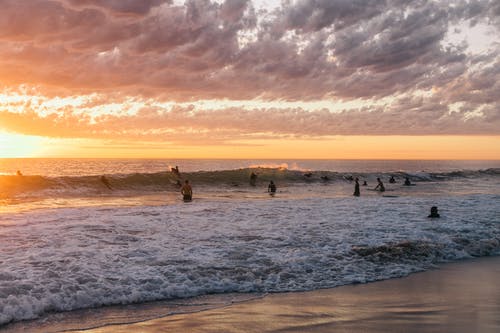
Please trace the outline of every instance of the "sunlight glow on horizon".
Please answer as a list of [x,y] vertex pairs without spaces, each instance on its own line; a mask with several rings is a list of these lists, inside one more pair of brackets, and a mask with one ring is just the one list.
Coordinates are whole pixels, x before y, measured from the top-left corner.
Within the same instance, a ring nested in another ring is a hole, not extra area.
[[132,142],[90,139],[59,139],[30,136],[0,132],[0,158],[166,158],[207,159],[321,159],[412,160],[416,159],[433,160],[500,160],[500,136],[336,136],[320,139],[264,140],[240,141],[230,145],[190,145],[178,146],[167,143],[151,142]]
[[38,137],[19,134],[6,133],[0,131],[0,158],[12,158],[33,157],[37,157],[39,153],[42,148],[41,139]]

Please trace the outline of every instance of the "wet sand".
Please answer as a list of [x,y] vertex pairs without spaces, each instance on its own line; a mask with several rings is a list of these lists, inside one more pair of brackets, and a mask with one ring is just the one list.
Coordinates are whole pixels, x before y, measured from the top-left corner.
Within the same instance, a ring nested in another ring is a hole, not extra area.
[[[411,275],[407,277],[359,285],[343,286],[338,288],[296,293],[272,294],[262,298],[218,308],[194,313],[173,315],[132,324],[112,325],[94,329],[74,332],[98,333],[153,332],[246,332],[424,332],[500,332],[500,257],[489,257],[444,265],[438,269]],[[44,331],[49,332],[59,331],[45,327]]]

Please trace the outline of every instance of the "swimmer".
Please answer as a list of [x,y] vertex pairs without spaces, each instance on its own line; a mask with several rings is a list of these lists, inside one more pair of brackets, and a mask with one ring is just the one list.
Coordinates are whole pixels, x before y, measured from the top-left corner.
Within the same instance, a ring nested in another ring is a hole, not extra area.
[[410,186],[412,185],[410,180],[408,176],[407,178],[406,176],[404,184],[406,186]]
[[305,172],[304,177],[310,178],[313,174],[310,172],[306,173]]
[[377,186],[373,189],[375,190],[379,190],[380,192],[384,192],[385,190],[384,184],[382,182],[380,178],[377,178],[378,185],[377,183]]
[[325,181],[329,181],[331,179],[327,176],[321,176],[320,178]]
[[428,218],[439,218],[440,216],[439,212],[438,214],[438,210],[437,206],[432,206],[430,210],[430,215],[428,215]]
[[391,175],[390,180],[389,178],[389,183],[396,183],[396,181],[394,177],[394,176]]
[[181,193],[183,196],[183,200],[186,201],[191,201],[192,199],[192,188],[188,180],[185,180],[185,184],[183,185],[181,189]]

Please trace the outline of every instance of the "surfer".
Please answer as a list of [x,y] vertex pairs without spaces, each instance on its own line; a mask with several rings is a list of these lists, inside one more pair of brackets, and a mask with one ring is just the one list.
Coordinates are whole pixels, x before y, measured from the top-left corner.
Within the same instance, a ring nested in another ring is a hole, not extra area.
[[404,183],[405,186],[410,186],[412,185],[410,180],[409,177],[406,177]]
[[108,179],[103,175],[100,177],[100,181],[109,189],[112,190],[112,187],[111,187]]
[[355,186],[353,195],[359,197],[360,195],[360,189],[359,180],[356,176],[355,181]]
[[367,181],[365,180],[362,185],[363,186],[368,186]]
[[314,175],[310,172],[308,172],[302,175],[307,178],[313,177],[311,176]]
[[183,200],[186,201],[191,201],[192,199],[192,188],[188,180],[185,180],[185,184],[183,185],[181,189],[181,193],[183,196]]
[[327,176],[321,176],[320,178],[324,181],[328,181],[331,179]]
[[268,192],[270,195],[274,195],[275,194],[277,189],[275,183],[271,180],[268,186]]
[[176,176],[180,177],[180,174],[178,166],[175,166],[175,168],[171,168],[171,172],[175,174]]
[[438,207],[436,206],[432,206],[430,210],[430,215],[428,215],[428,218],[439,218],[440,216],[440,214],[438,212]]
[[394,176],[391,175],[390,180],[389,178],[389,183],[392,183],[390,184],[395,183],[396,183],[396,181],[394,177]]
[[376,190],[377,190],[381,192],[384,192],[385,190],[384,184],[382,182],[380,178],[377,178],[378,185],[377,183],[377,186],[373,189]]
[[256,186],[257,174],[256,175],[253,171],[250,176],[250,185],[252,186]]

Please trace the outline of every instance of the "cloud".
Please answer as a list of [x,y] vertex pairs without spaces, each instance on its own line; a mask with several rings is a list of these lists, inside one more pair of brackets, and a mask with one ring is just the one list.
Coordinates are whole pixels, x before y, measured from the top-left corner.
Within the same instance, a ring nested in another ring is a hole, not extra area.
[[[387,0],[383,1],[339,0],[284,1],[280,8],[257,11],[251,0],[187,0],[183,5],[167,0],[77,0],[27,1],[2,0],[0,22],[0,84],[7,92],[19,89],[34,89],[48,98],[95,95],[100,98],[91,98],[92,115],[86,115],[69,106],[68,113],[61,115],[60,109],[48,116],[34,105],[21,112],[2,110],[3,126],[23,132],[22,123],[32,124],[29,131],[66,136],[107,136],[121,135],[157,137],[169,136],[171,132],[213,131],[220,140],[262,134],[304,136],[311,135],[408,133],[417,134],[467,134],[498,133],[499,91],[500,40],[495,36],[487,52],[475,54],[463,43],[451,43],[446,39],[451,29],[460,26],[465,34],[468,27],[482,23],[500,31],[500,7],[497,1],[478,0],[468,1]],[[145,101],[144,108],[151,111],[150,105],[163,102],[182,103],[179,110],[184,110],[185,103],[201,100],[258,100],[269,101],[366,100],[365,109],[353,109],[340,113],[318,110],[302,110],[283,108],[233,109],[182,111],[182,116],[171,110],[125,116],[107,112],[111,103],[126,103],[131,99]],[[382,98],[390,100],[384,107],[372,102]],[[427,96],[419,99],[423,91]]]
[[[189,104],[183,106],[175,105],[169,107],[139,103],[146,106],[136,109],[131,103],[128,110],[90,115],[93,112],[81,112],[82,105],[66,106],[49,110],[43,116],[34,111],[31,103],[17,105],[20,111],[14,112],[0,109],[0,122],[2,129],[16,132],[22,130],[25,134],[69,138],[132,139],[147,141],[200,144],[224,143],[228,144],[240,140],[260,138],[270,139],[277,138],[318,138],[336,135],[408,135],[473,134],[500,135],[500,118],[498,114],[498,103],[489,107],[485,107],[478,103],[463,103],[460,108],[450,108],[440,95],[430,96],[415,96],[405,95],[385,105],[369,105],[364,107],[347,109],[340,112],[332,112],[327,109],[306,110],[302,108],[258,108],[232,107],[209,109]],[[85,106],[91,107],[94,103],[86,101]]]

